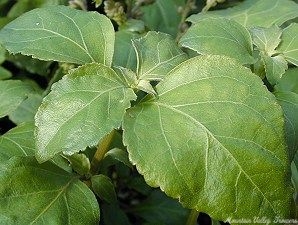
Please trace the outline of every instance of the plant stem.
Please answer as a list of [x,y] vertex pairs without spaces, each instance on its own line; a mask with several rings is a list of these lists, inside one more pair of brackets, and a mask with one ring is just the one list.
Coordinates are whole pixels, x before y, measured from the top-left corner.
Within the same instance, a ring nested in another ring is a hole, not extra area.
[[99,162],[103,159],[105,155],[108,151],[114,136],[116,132],[116,130],[112,130],[111,132],[104,137],[103,137],[99,143],[96,151],[91,161],[91,165],[90,172],[91,174],[95,174],[98,172],[99,166]]
[[197,211],[193,209],[190,213],[187,220],[186,225],[197,225],[197,219],[200,212]]

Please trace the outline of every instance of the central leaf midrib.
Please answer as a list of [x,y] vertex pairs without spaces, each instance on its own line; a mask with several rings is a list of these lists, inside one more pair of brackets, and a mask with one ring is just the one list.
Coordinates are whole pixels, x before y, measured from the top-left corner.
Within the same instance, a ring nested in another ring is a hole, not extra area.
[[235,162],[239,169],[245,176],[250,182],[259,192],[263,197],[269,204],[272,210],[277,214],[272,204],[267,198],[265,195],[245,171],[234,156],[221,142],[217,140],[208,128],[207,128],[201,123],[191,116],[184,112],[172,107],[171,105],[163,104],[165,103],[155,102],[151,102],[151,104],[155,104],[158,106],[160,106],[169,109],[190,119],[196,123],[194,124],[197,124],[201,126],[210,136],[214,138],[214,139],[230,156]]

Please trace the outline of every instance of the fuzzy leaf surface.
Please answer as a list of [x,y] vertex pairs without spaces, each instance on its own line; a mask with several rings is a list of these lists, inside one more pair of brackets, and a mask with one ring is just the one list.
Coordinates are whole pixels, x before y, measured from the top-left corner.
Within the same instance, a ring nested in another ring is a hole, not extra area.
[[297,66],[298,66],[298,24],[296,23],[292,23],[292,24],[283,30],[282,38],[282,42],[281,43],[278,47],[277,50],[283,54],[287,60],[289,62]]
[[26,83],[19,80],[7,80],[3,81],[0,81],[0,118],[5,116],[13,112],[27,97],[29,93],[33,91],[31,87],[31,86]]
[[128,88],[123,80],[110,68],[100,64],[93,63],[87,64],[73,71],[54,84],[50,93],[44,99],[35,117],[37,145],[37,159],[40,161],[45,161],[49,159],[59,152],[63,151],[70,154],[83,150],[88,146],[95,146],[101,138],[111,131],[113,128],[117,128],[121,125],[122,119],[126,109],[130,107],[130,101],[135,99],[135,95],[132,89]]
[[275,25],[268,28],[259,27],[255,27],[251,29],[250,30],[252,34],[254,44],[258,47],[258,49],[268,56],[272,56],[275,52],[275,49],[279,44],[281,40],[282,30],[277,26]]
[[114,30],[112,24],[108,18],[96,12],[86,12],[74,9],[64,6],[54,6],[45,8],[38,8],[28,12],[19,17],[4,27],[0,32],[0,41],[8,51],[14,54],[19,53],[26,55],[30,55],[36,58],[44,60],[53,60],[72,63],[81,64],[97,62],[110,66],[112,61],[114,45]]
[[170,196],[179,199],[184,206],[208,213],[212,218],[227,222],[232,219],[262,217],[273,219],[277,216],[288,218],[292,192],[289,174],[289,162],[285,142],[283,113],[275,98],[264,86],[261,79],[233,60],[223,56],[199,56],[186,61],[174,68],[156,88],[159,98],[149,100],[129,109],[125,115],[123,127],[124,131],[124,142],[128,149],[130,159],[151,186],[158,186]]
[[265,55],[262,56],[265,68],[266,76],[269,82],[273,85],[275,85],[283,75],[288,68],[288,64],[283,55],[272,56],[272,57]]
[[234,7],[222,10],[219,10],[203,13],[194,14],[187,19],[192,23],[196,23],[206,18],[223,17],[232,19],[236,21],[246,27],[254,27],[258,26],[263,27],[269,27],[275,24],[279,26],[285,22],[291,19],[298,17],[298,4],[290,0],[251,0],[245,1]]
[[189,48],[199,53],[204,55],[209,54],[216,54],[228,56],[236,59],[243,64],[250,64],[254,62],[252,55],[252,40],[250,35],[247,29],[236,22],[235,21],[223,18],[209,18],[201,21],[195,24],[184,34],[180,40],[180,44],[184,47]]
[[0,165],[0,180],[1,184],[0,189],[0,224],[12,225],[35,224],[65,224],[69,225],[76,224],[84,224],[89,225],[98,224],[99,220],[99,209],[97,201],[95,197],[88,187],[76,177],[68,173],[60,168],[49,162],[42,164],[38,164],[34,158],[17,157],[11,159],[5,163]]
[[139,39],[133,40],[133,45],[135,49],[137,57],[137,75],[139,79],[150,80],[161,80],[170,70],[183,61],[185,61],[187,58],[186,54],[178,47],[174,40],[171,36],[167,34],[150,31],[147,35]]

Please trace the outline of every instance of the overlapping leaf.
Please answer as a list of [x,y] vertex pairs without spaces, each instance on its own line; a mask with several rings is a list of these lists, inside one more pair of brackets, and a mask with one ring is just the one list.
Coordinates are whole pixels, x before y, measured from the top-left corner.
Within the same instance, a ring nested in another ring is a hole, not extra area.
[[282,38],[282,42],[281,43],[278,47],[277,50],[282,53],[289,62],[297,66],[298,66],[298,24],[296,23],[292,23],[292,24],[283,30]]
[[98,62],[107,65],[111,65],[113,55],[114,43],[114,30],[110,20],[106,17],[95,12],[86,12],[69,8],[65,6],[51,6],[53,7],[35,9],[22,15],[4,27],[0,33],[0,41],[8,51],[14,54],[19,53],[32,56],[44,60],[53,60],[81,64],[93,62]]
[[181,14],[179,14],[178,8],[182,6],[183,8],[184,4],[184,1],[171,0],[163,1],[165,0],[156,0],[155,2],[149,5],[142,6],[140,9],[143,12],[142,19],[145,23],[146,26],[151,30],[159,31],[167,33],[176,36],[177,33],[179,28],[179,24],[181,19]]
[[281,25],[285,22],[298,16],[298,4],[290,0],[250,0],[248,1],[244,1],[238,5],[234,7],[223,10],[212,11],[205,13],[201,13],[190,16],[188,20],[192,22],[192,23],[196,23],[206,18],[221,17],[231,18],[244,26],[249,27],[254,27],[258,26],[263,27],[269,27],[275,24],[277,25]]
[[88,187],[77,178],[49,162],[42,164],[38,164],[34,158],[12,158],[7,163],[1,164],[0,169],[0,224],[12,225],[35,224],[68,224],[66,225],[80,224],[93,225],[99,223],[99,208],[95,197]]
[[258,49],[268,56],[272,56],[276,51],[275,50],[281,41],[282,29],[275,25],[268,28],[259,27],[255,27],[251,29],[250,30],[252,34],[254,44],[256,45]]
[[151,186],[158,186],[169,195],[180,200],[183,205],[207,213],[214,218],[225,221],[242,218],[264,217],[273,219],[277,216],[288,219],[292,193],[289,175],[289,162],[286,147],[283,127],[284,123],[282,111],[272,94],[268,92],[259,78],[233,60],[222,56],[199,56],[184,62],[171,71],[157,87],[158,98],[144,102],[128,110],[125,116],[123,127],[124,131],[124,142],[128,148],[130,159]]
[[236,22],[232,20],[221,18],[212,18],[203,20],[192,26],[182,37],[180,41],[180,44],[185,47],[189,48],[203,55],[208,54],[216,54],[225,55],[238,60],[243,64],[250,64],[254,62],[252,55],[252,42],[251,37],[247,29]]
[[130,101],[135,99],[135,94],[125,83],[112,69],[100,64],[93,63],[78,68],[58,82],[54,84],[52,90],[49,95],[45,97],[36,115],[36,124],[37,128],[36,132],[37,142],[37,157],[39,161],[45,161],[49,159],[59,152],[63,151],[70,154],[84,149],[88,146],[93,146],[97,144],[99,140],[114,128],[118,128],[121,124],[123,115],[125,111],[130,105]]
[[5,81],[0,81],[0,118],[5,116],[11,113],[27,98],[29,93],[33,92],[33,90],[30,85],[19,80],[7,80]]
[[137,75],[139,79],[148,80],[161,80],[170,70],[183,61],[187,59],[186,55],[177,45],[171,36],[167,34],[150,31],[145,37],[139,39],[133,40],[133,45],[135,49],[137,57],[138,62],[137,67]]
[[33,122],[29,123],[24,123],[10,130],[6,133],[4,135],[0,136],[0,162],[7,160],[14,156],[33,156],[35,153],[35,143],[33,138],[34,124]]

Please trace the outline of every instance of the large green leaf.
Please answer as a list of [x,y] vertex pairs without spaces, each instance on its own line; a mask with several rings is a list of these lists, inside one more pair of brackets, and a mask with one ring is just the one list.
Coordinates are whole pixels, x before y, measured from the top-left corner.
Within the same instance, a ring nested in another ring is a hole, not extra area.
[[204,13],[195,14],[190,16],[188,20],[194,23],[198,22],[205,18],[222,17],[230,18],[247,27],[253,27],[257,26],[264,27],[269,27],[275,24],[277,25],[281,25],[285,22],[298,16],[298,4],[290,0],[247,0],[234,7],[223,10],[212,11]]
[[8,51],[14,54],[19,53],[32,56],[43,60],[53,60],[81,64],[92,62],[98,62],[107,65],[111,65],[113,55],[114,43],[114,30],[112,24],[108,18],[95,12],[86,12],[69,8],[65,6],[54,6],[46,8],[38,8],[24,14],[4,27],[0,32],[0,41]]
[[180,40],[180,44],[185,47],[189,48],[199,53],[204,55],[209,54],[216,54],[225,55],[238,60],[243,64],[251,64],[255,61],[252,56],[252,40],[250,35],[247,29],[236,22],[235,21],[223,18],[209,18],[201,21],[194,25],[184,34]]
[[43,164],[38,164],[35,159],[27,158],[13,158],[6,163],[0,165],[0,224],[11,225],[36,224],[68,224],[66,225],[80,224],[93,225],[99,223],[99,209],[96,198],[87,186],[76,177],[68,173],[56,166],[48,162]]
[[277,50],[282,53],[289,62],[297,66],[298,66],[298,24],[296,23],[292,23],[292,24],[283,30],[282,38],[282,42],[281,43],[278,47]]
[[151,30],[159,31],[164,32],[170,34],[175,37],[177,33],[179,28],[179,24],[181,19],[181,15],[178,10],[180,6],[184,6],[184,2],[180,1],[170,0],[157,0],[152,4],[140,7],[143,14],[142,16],[142,20],[144,21],[146,26]]
[[133,45],[135,49],[137,57],[137,75],[139,79],[148,80],[161,80],[170,70],[183,61],[187,59],[186,54],[179,48],[174,40],[171,36],[167,34],[150,31],[147,35],[139,39],[133,40]]
[[29,93],[33,91],[30,85],[21,81],[17,80],[7,80],[5,81],[0,81],[0,118],[5,116],[14,111],[27,97]]
[[260,78],[250,72],[250,70],[241,66],[233,60],[223,56],[199,56],[184,62],[171,71],[157,87],[158,98],[143,102],[128,110],[125,116],[123,125],[124,133],[124,142],[127,146],[130,159],[151,186],[158,186],[170,196],[177,198],[187,207],[195,209],[200,212],[205,212],[215,219],[226,221],[242,218],[266,217],[272,219],[278,216],[288,219],[292,192],[289,174],[290,166],[285,142],[283,113],[275,98],[265,87]]
[[293,92],[286,92],[278,91],[274,93],[279,103],[282,107],[284,111],[286,126],[286,135],[291,161],[294,157],[294,156],[298,149],[298,119],[297,115],[298,109],[298,94]]
[[63,151],[69,154],[83,150],[88,146],[93,146],[97,144],[99,140],[114,128],[118,128],[121,124],[125,110],[130,107],[130,101],[135,99],[135,94],[114,71],[110,68],[100,64],[93,63],[82,66],[65,76],[61,80],[54,84],[49,95],[45,97],[35,117],[36,121],[37,153],[37,157],[39,161],[45,161],[49,159],[59,152]]
[[33,156],[35,153],[35,143],[33,138],[34,124],[33,122],[29,123],[24,123],[10,130],[6,133],[4,135],[0,136],[0,162],[7,160],[14,156]]

